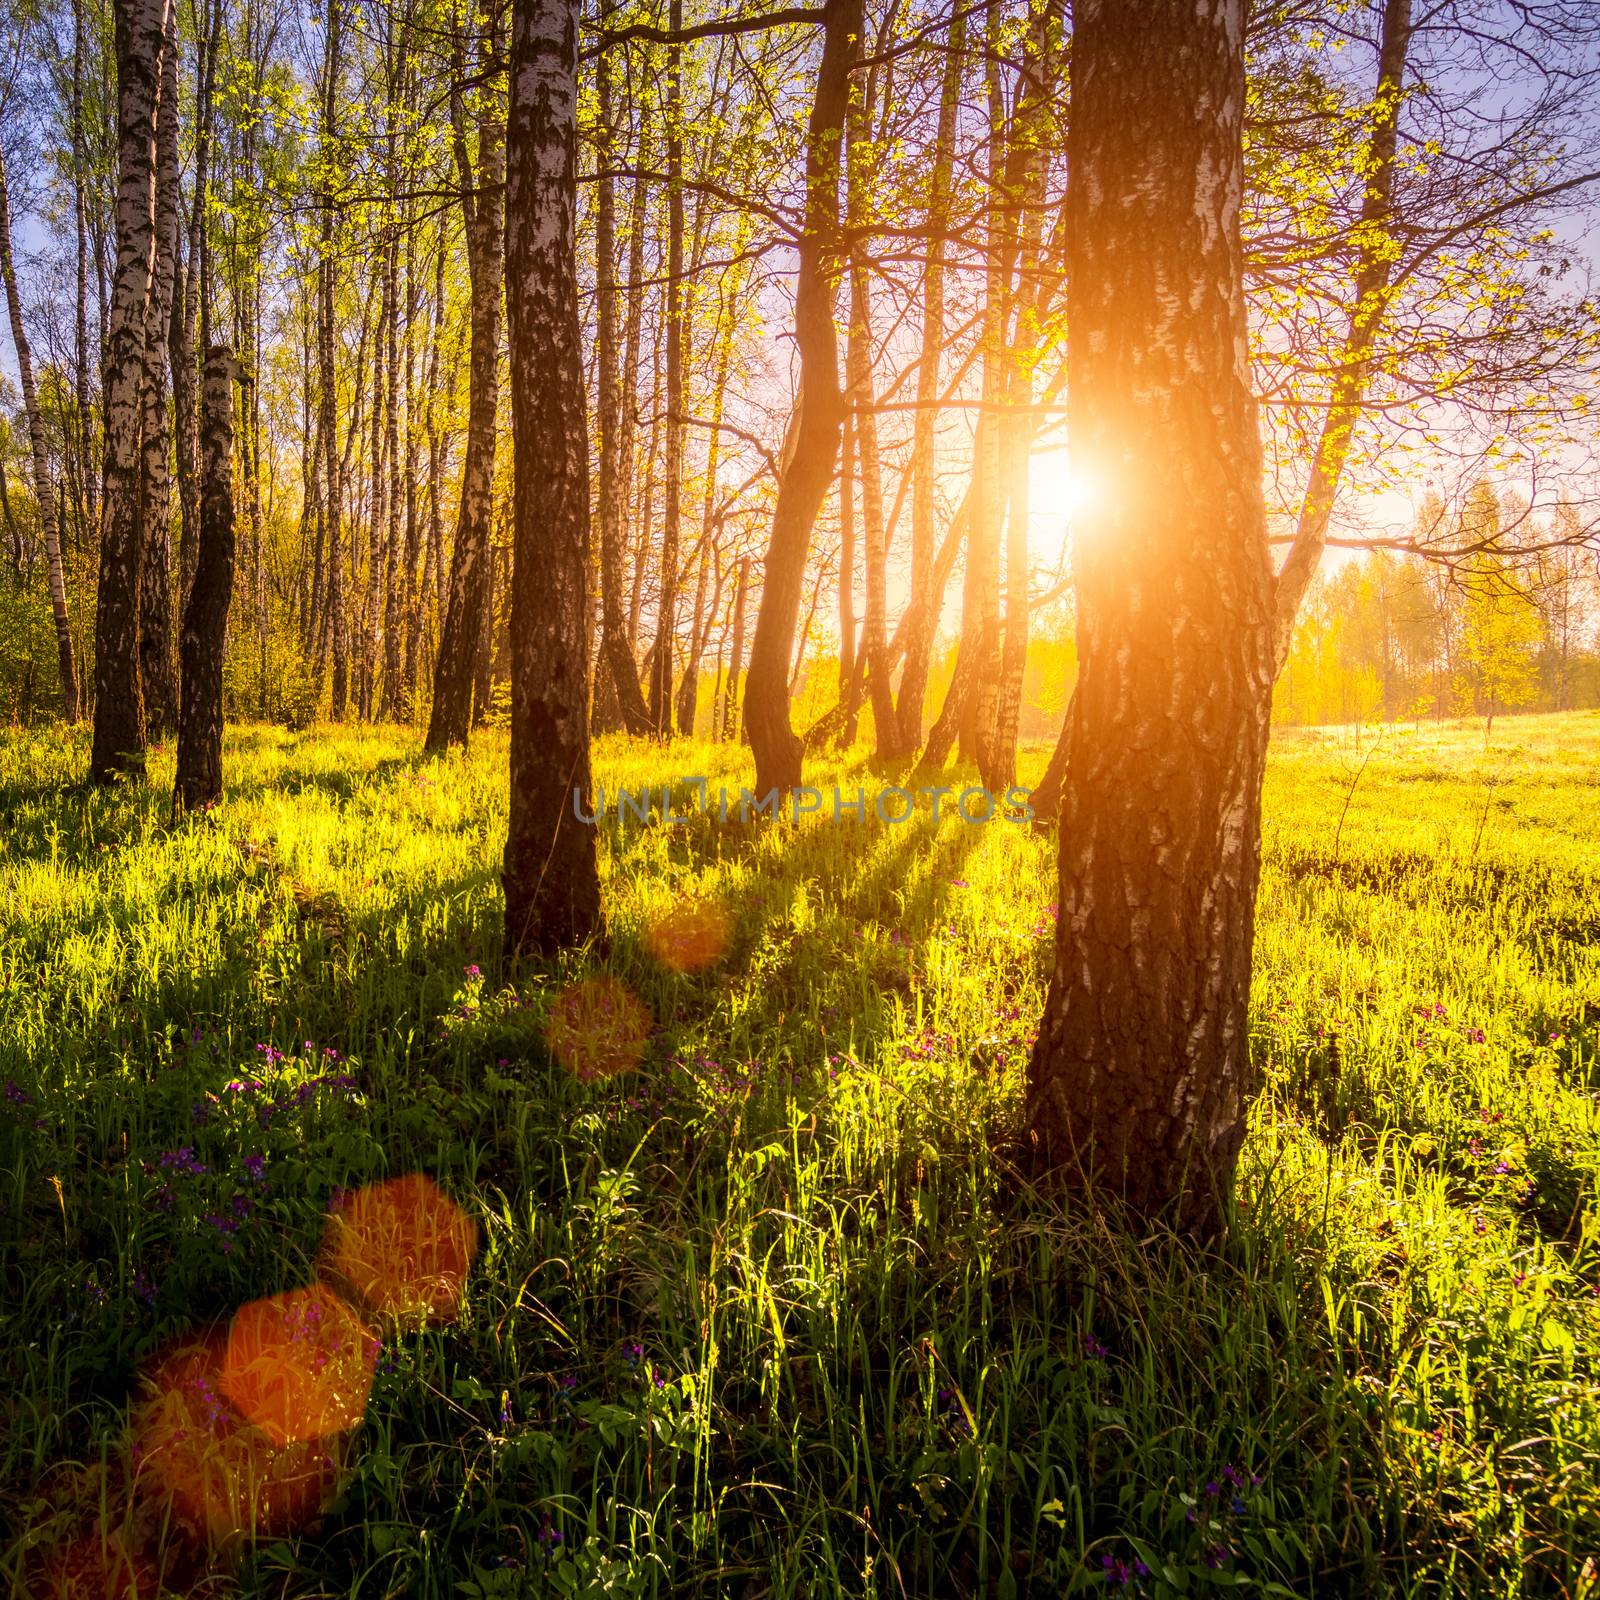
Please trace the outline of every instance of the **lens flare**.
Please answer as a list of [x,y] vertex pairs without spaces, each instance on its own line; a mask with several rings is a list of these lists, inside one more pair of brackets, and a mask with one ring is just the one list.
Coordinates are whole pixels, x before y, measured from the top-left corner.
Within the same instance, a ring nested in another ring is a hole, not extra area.
[[641,1061],[655,1022],[646,1004],[614,976],[603,974],[564,987],[555,998],[544,1028],[545,1043],[566,1068],[584,1083],[634,1070]]
[[239,1309],[230,1325],[221,1373],[220,1391],[242,1415],[279,1445],[317,1440],[353,1427],[362,1420],[375,1372],[378,1341],[344,1301],[319,1284],[251,1302]]
[[646,933],[646,945],[653,957],[670,970],[683,974],[700,972],[722,958],[728,946],[730,922],[727,912],[715,901],[682,902],[652,918]]
[[365,1186],[353,1194],[327,1220],[319,1260],[320,1273],[373,1315],[405,1332],[455,1316],[479,1246],[478,1223],[441,1192],[433,1179],[420,1173]]
[[345,1440],[334,1438],[282,1443],[250,1422],[226,1396],[223,1385],[230,1339],[219,1330],[185,1340],[160,1359],[144,1378],[145,1396],[134,1405],[131,1421],[136,1497],[197,1542],[225,1551],[246,1537],[278,1537],[294,1532],[320,1514],[337,1489],[345,1453]]

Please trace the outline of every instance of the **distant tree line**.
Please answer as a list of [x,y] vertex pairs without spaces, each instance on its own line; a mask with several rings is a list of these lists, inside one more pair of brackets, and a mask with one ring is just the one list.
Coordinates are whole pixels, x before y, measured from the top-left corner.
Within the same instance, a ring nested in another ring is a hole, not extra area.
[[[1515,710],[1560,711],[1600,707],[1600,569],[1595,552],[1565,537],[1578,518],[1573,507],[1562,502],[1548,519],[1530,516],[1524,505],[1479,481],[1456,516],[1463,532],[1492,535],[1493,547],[1447,565],[1407,552],[1377,551],[1351,560],[1318,580],[1305,600],[1274,699],[1274,720],[1287,726],[1495,715]],[[1429,498],[1418,521],[1425,532],[1449,516],[1438,497]]]

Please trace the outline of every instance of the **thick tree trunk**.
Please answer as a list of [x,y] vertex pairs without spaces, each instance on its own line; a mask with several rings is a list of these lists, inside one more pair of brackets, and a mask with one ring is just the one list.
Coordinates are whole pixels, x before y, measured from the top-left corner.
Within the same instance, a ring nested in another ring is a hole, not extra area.
[[154,738],[177,730],[178,694],[174,656],[171,571],[171,428],[168,411],[168,359],[181,217],[178,110],[178,33],[175,7],[169,12],[161,72],[161,87],[156,139],[156,233],[155,260],[144,340],[145,367],[142,403],[142,546],[140,568],[140,669],[148,736]]
[[63,718],[75,723],[79,716],[79,690],[66,597],[60,533],[31,356],[31,348],[23,318],[13,255],[9,198],[3,156],[0,156],[0,263],[29,436],[31,470],[47,564],[47,578],[57,638],[58,669]]
[[1247,1015],[1260,844],[1260,803],[1274,669],[1274,586],[1261,493],[1261,455],[1249,367],[1239,226],[1243,178],[1245,0],[1197,9],[1185,0],[1100,3],[1075,14],[1066,232],[1070,303],[1068,386],[1075,454],[1111,476],[1115,491],[1076,521],[1074,546],[1081,672],[1070,710],[1054,971],[1030,1067],[1028,1111],[1039,1154],[1071,1182],[1092,1181],[1138,1216],[1205,1232],[1221,1219],[1243,1133],[1251,1084]]
[[790,726],[788,685],[793,646],[815,518],[832,480],[843,413],[833,309],[833,235],[838,227],[841,136],[848,107],[849,72],[862,26],[861,0],[825,0],[823,24],[825,37],[808,130],[806,208],[796,286],[795,330],[800,356],[800,388],[792,434],[793,448],[779,487],[756,621],[745,700],[745,721],[755,759],[757,792],[790,791],[801,783],[803,744]]
[[[478,119],[479,148],[476,172],[467,149],[464,111],[458,89],[453,101],[456,164],[461,183],[471,292],[469,408],[457,525],[426,747],[434,751],[467,742],[472,720],[474,686],[491,600],[490,543],[491,496],[495,454],[505,206],[504,131],[497,118],[487,112]],[[487,71],[495,55],[492,39],[482,58]]]
[[232,385],[239,367],[228,347],[216,346],[208,351],[202,381],[201,414],[201,515],[195,575],[184,610],[180,650],[182,681],[174,804],[175,810],[199,810],[217,803],[222,797],[223,663],[234,575],[235,547],[232,481],[233,409]]
[[106,327],[106,385],[105,516],[102,534],[96,622],[94,727],[90,771],[93,781],[106,784],[120,775],[141,777],[145,744],[145,717],[139,664],[139,607],[142,529],[141,404],[145,371],[144,343],[155,262],[156,161],[155,136],[162,77],[163,46],[170,0],[120,0],[115,9],[118,121],[117,260]]
[[587,704],[589,637],[589,508],[587,422],[576,265],[578,0],[513,0],[507,155],[506,272],[514,450],[510,806],[504,870],[507,950],[547,953],[603,935],[595,836],[575,815],[575,795],[592,811]]

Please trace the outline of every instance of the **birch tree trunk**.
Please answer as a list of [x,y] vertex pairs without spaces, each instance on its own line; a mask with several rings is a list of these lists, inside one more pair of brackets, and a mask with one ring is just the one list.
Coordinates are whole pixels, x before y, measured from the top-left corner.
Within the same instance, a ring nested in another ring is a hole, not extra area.
[[156,183],[155,138],[169,0],[119,0],[115,7],[118,139],[117,248],[106,330],[104,526],[102,532],[96,624],[94,725],[90,773],[97,784],[142,775],[146,725],[139,662],[139,608],[142,530],[141,406],[145,369],[144,343],[155,263]]
[[[597,301],[596,341],[598,445],[597,516],[600,538],[601,660],[621,724],[628,733],[638,736],[649,731],[650,722],[628,638],[623,609],[623,526],[630,467],[624,408],[632,405],[631,374],[627,391],[619,367],[617,257],[615,234],[615,181],[611,171],[616,149],[611,60],[603,46],[595,59],[595,77],[600,133],[595,205]],[[602,0],[600,19],[604,30],[614,9],[613,0]],[[631,349],[637,350],[637,312],[630,319]],[[635,179],[635,212],[643,193],[643,179]],[[634,234],[642,242],[641,218],[634,216]],[[632,306],[640,297],[637,289],[630,291]]]
[[918,409],[913,423],[911,569],[905,661],[896,702],[902,749],[909,752],[922,746],[924,706],[931,650],[938,623],[938,600],[933,575],[935,544],[935,436],[941,353],[944,340],[944,229],[948,223],[953,164],[954,135],[965,41],[965,11],[958,7],[950,23],[928,194],[927,221],[929,234],[923,291],[921,355],[917,378]]
[[803,744],[790,726],[788,685],[793,646],[815,518],[832,480],[844,407],[839,385],[837,339],[833,315],[833,236],[839,224],[840,146],[847,112],[849,71],[862,28],[861,0],[827,0],[823,10],[824,43],[808,130],[806,211],[797,271],[795,333],[800,355],[800,387],[792,433],[793,448],[779,486],[754,633],[745,699],[745,721],[755,759],[757,792],[790,791],[801,783]]
[[201,457],[201,513],[195,575],[184,610],[180,650],[182,684],[178,731],[174,810],[199,810],[214,804],[222,798],[223,662],[235,564],[234,508],[232,486],[233,420],[233,385],[239,365],[226,345],[209,349],[202,377],[200,429]]
[[[672,700],[683,463],[684,399],[683,353],[684,337],[682,138],[681,45],[668,45],[666,131],[668,250],[665,287],[666,361],[664,495],[656,647],[650,683],[649,713],[656,738],[669,739],[672,732]],[[675,32],[682,27],[682,0],[669,0],[669,29]]]
[[578,308],[576,213],[578,0],[513,0],[507,151],[506,270],[514,452],[510,805],[504,872],[507,950],[547,953],[603,935],[594,831],[576,820],[574,796],[592,813],[587,704],[589,629],[589,473],[585,385]]
[[3,155],[0,155],[0,263],[29,437],[32,478],[46,556],[48,584],[57,639],[58,668],[63,718],[75,723],[79,716],[79,691],[66,596],[60,533],[32,362],[31,347],[24,322],[13,254],[9,197]]
[[[505,130],[489,106],[478,119],[478,157],[475,171],[466,141],[465,110],[458,87],[452,101],[455,158],[462,191],[471,297],[468,417],[456,535],[434,682],[433,703],[425,746],[432,751],[467,742],[472,721],[474,683],[491,601],[490,542],[491,495],[495,461],[501,302],[505,265],[501,254],[505,223]],[[487,72],[496,54],[492,35],[481,58]]]
[[88,299],[89,263],[87,205],[88,157],[84,126],[83,76],[87,46],[84,10],[86,0],[74,0],[72,8],[74,35],[70,110],[73,170],[76,277],[74,340],[75,366],[75,389],[78,412],[78,437],[83,493],[83,535],[98,525],[98,468],[94,458],[94,431],[91,395],[87,303]]
[[1028,1113],[1038,1152],[1069,1184],[1092,1183],[1139,1218],[1164,1217],[1185,1230],[1210,1231],[1223,1217],[1251,1093],[1247,1014],[1260,844],[1260,802],[1274,668],[1274,584],[1261,493],[1261,453],[1249,367],[1239,222],[1243,183],[1245,1],[1098,0],[1075,13],[1066,231],[1070,306],[1067,390],[1075,457],[1094,463],[1114,488],[1074,524],[1080,675],[1069,713],[1053,973],[1029,1073]]
[[321,199],[318,270],[318,345],[320,428],[324,451],[322,491],[326,534],[327,583],[326,588],[332,666],[329,714],[334,723],[344,720],[349,692],[348,620],[346,614],[342,528],[342,464],[337,425],[338,405],[335,348],[337,208],[334,197],[337,93],[340,66],[341,0],[329,0],[324,48],[320,141],[326,186]]
[[171,428],[168,412],[168,358],[180,225],[177,17],[175,7],[169,11],[161,69],[161,86],[156,135],[156,238],[153,277],[144,337],[145,368],[142,401],[142,464],[143,490],[139,609],[139,660],[148,736],[154,738],[177,730],[178,688],[175,671],[171,587]]

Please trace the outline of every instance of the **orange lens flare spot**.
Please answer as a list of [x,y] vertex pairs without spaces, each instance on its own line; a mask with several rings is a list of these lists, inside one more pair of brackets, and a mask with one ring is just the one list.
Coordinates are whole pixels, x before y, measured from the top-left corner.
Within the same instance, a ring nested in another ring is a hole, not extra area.
[[136,1494],[196,1538],[220,1550],[247,1536],[282,1536],[297,1530],[320,1514],[337,1488],[343,1456],[342,1439],[280,1443],[246,1420],[222,1391],[229,1340],[218,1332],[186,1341],[157,1362],[144,1379],[145,1395],[133,1408],[132,1431]]
[[563,988],[555,998],[545,1024],[544,1039],[550,1050],[574,1076],[585,1083],[638,1068],[655,1023],[649,1008],[627,986],[613,976],[603,974]]
[[228,1334],[220,1381],[221,1394],[248,1420],[279,1445],[319,1439],[358,1425],[363,1416],[374,1377],[378,1343],[355,1312],[341,1299],[319,1284],[247,1303],[235,1315]]
[[725,954],[729,941],[730,917],[714,900],[682,903],[652,918],[646,933],[646,945],[654,958],[674,972],[685,974],[698,972],[712,965]]
[[368,1185],[350,1195],[326,1225],[318,1269],[373,1313],[408,1331],[455,1316],[479,1246],[478,1223],[441,1192],[432,1177],[416,1174]]
[[120,1534],[114,1532],[103,1536],[97,1532],[81,1535],[59,1552],[47,1570],[42,1588],[37,1591],[42,1600],[155,1600],[160,1591],[160,1581],[153,1565],[127,1548]]

